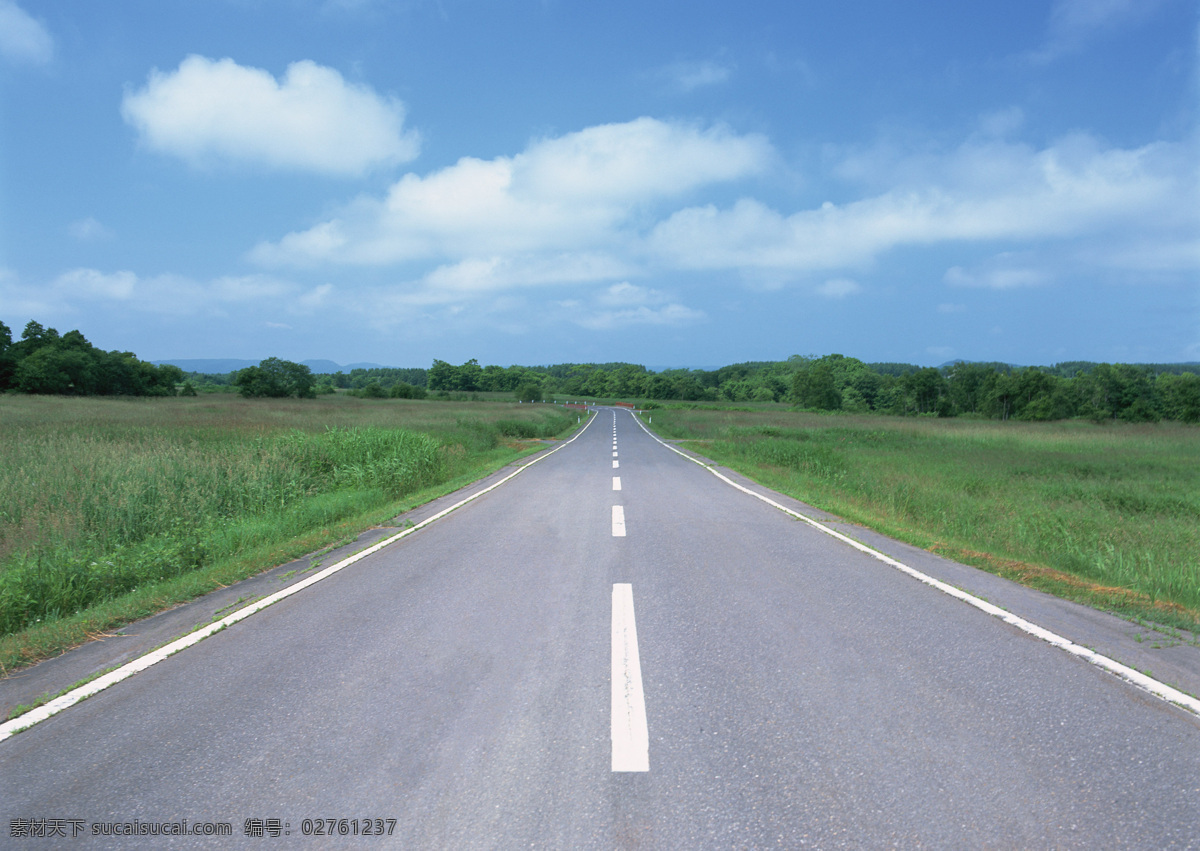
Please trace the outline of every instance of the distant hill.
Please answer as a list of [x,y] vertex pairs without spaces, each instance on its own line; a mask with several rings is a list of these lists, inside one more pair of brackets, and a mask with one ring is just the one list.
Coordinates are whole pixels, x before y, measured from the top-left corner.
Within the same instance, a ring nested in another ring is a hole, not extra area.
[[306,360],[301,363],[310,367],[311,371],[315,374],[330,374],[338,372],[343,372],[348,373],[352,370],[357,369],[373,369],[390,368],[377,363],[363,362],[354,363],[343,366],[328,360]]
[[[152,362],[156,365],[169,364],[174,365],[187,372],[215,375],[225,374],[256,365],[261,361],[253,360],[227,359],[167,359]],[[301,361],[315,374],[347,372],[357,368],[371,369],[382,368],[381,364],[371,363],[356,363],[344,366],[329,360],[316,359]]]

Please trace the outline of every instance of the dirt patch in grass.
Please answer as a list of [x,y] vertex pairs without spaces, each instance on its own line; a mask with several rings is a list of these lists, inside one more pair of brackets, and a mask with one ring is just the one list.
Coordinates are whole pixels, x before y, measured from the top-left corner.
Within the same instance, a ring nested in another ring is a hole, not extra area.
[[1128,588],[1107,586],[1057,569],[936,542],[928,548],[930,552],[987,570],[1011,581],[1098,608],[1107,609],[1156,621],[1187,625],[1193,630],[1200,626],[1200,611],[1190,609],[1178,603],[1151,599],[1147,594]]

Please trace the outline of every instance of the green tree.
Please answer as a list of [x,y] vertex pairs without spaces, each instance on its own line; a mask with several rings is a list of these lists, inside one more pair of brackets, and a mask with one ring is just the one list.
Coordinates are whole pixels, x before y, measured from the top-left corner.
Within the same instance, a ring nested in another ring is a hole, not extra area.
[[[740,402],[750,399],[755,390],[754,386],[751,382],[741,379],[729,379],[721,384],[720,391],[721,397],[729,401]],[[765,391],[771,395],[769,390]],[[772,394],[772,402],[774,398]]]
[[879,388],[874,401],[873,411],[902,415],[906,413],[905,407],[907,395],[899,377],[892,374],[882,374],[880,378]]
[[474,392],[482,389],[483,377],[483,371],[476,359],[472,358],[458,368],[457,386],[453,389],[465,392]]
[[178,384],[183,381],[183,371],[172,365],[156,366],[139,360],[130,352],[106,352],[92,345],[80,331],[73,330],[61,335],[53,328],[47,329],[35,321],[29,321],[20,341],[13,344],[8,326],[0,326],[0,389],[16,388],[25,392],[82,395],[174,395]]
[[949,400],[958,413],[980,413],[984,402],[985,385],[989,378],[996,373],[996,365],[964,362],[960,361],[947,368],[945,373]]
[[178,388],[183,384],[185,376],[182,369],[174,365],[166,364],[156,366],[138,360],[139,368],[143,370],[149,379],[148,390],[148,395],[175,396]]
[[671,397],[687,401],[696,401],[705,399],[707,395],[706,391],[696,376],[685,370],[676,373],[672,376],[671,380],[674,385],[674,389]]
[[1168,373],[1158,375],[1156,382],[1159,395],[1162,400],[1164,416],[1187,423],[1200,423],[1200,376],[1193,373],[1184,373],[1176,375]]
[[457,370],[450,363],[435,358],[427,374],[428,388],[434,391],[445,391],[457,389]]
[[646,394],[650,399],[663,400],[674,399],[675,386],[673,382],[663,374],[659,373],[653,375],[646,387]]
[[1019,391],[1016,379],[1011,373],[994,372],[984,383],[982,390],[984,395],[983,412],[991,416],[998,416],[1002,421],[1007,421],[1013,413],[1013,407]]
[[645,368],[623,363],[611,376],[609,392],[614,396],[622,398],[636,397],[642,394],[644,381],[646,374]]
[[26,346],[25,351],[31,351],[46,345],[51,345],[59,341],[60,336],[54,328],[47,329],[34,320],[30,320],[23,330],[21,341]]
[[238,387],[240,395],[247,398],[268,397],[281,397],[286,395],[273,380],[272,376],[260,366],[251,366],[238,371],[234,379],[234,385]]
[[488,365],[482,369],[481,385],[480,389],[486,391],[499,391],[512,390],[513,388],[507,385],[507,376],[504,368],[497,365]]
[[534,402],[542,399],[542,392],[541,387],[537,384],[530,381],[519,386],[515,392],[517,400],[521,402]]
[[853,386],[848,386],[842,392],[842,396],[841,409],[850,413],[864,413],[869,412],[870,407],[867,401],[859,390]]
[[1160,418],[1160,403],[1148,369],[1125,364],[1100,363],[1089,372],[1080,372],[1074,381],[1080,414],[1098,422],[1119,418],[1131,421],[1152,421]]
[[1014,373],[1015,387],[1013,399],[1013,416],[1023,419],[1056,419],[1054,407],[1054,392],[1057,379],[1042,370],[1032,367],[1028,367]]
[[304,365],[272,357],[264,360],[257,366],[249,367],[238,372],[234,381],[241,395],[248,398],[262,397],[273,398],[282,398],[295,395],[299,398],[315,398],[314,381],[310,368]]
[[931,367],[927,367],[904,375],[901,379],[901,383],[907,394],[907,404],[918,413],[931,413],[938,410],[938,404],[946,389],[946,380],[938,369]]
[[16,372],[16,387],[25,393],[66,395],[81,392],[78,388],[88,385],[91,381],[90,360],[83,352],[64,350],[51,346],[45,346],[34,351],[19,362]]
[[8,389],[13,386],[13,381],[16,368],[16,360],[12,348],[12,333],[10,328],[0,321],[0,392]]
[[842,396],[835,383],[833,370],[830,364],[823,360],[816,360],[806,364],[796,371],[793,377],[791,393],[792,400],[801,408],[820,410],[837,410],[841,408]]

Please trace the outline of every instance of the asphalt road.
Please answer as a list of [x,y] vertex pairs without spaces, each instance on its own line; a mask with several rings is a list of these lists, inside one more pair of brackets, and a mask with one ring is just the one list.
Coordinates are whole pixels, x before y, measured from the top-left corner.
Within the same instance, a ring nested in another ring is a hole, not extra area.
[[[1200,719],[928,586],[736,490],[656,442],[625,412],[602,409],[580,437],[493,491],[354,565],[0,744],[0,847],[701,848],[788,847],[1200,848]],[[92,836],[109,822],[140,828],[185,820],[190,828],[210,822],[231,824],[231,837]],[[14,831],[47,831],[47,819],[67,837],[21,839]]]

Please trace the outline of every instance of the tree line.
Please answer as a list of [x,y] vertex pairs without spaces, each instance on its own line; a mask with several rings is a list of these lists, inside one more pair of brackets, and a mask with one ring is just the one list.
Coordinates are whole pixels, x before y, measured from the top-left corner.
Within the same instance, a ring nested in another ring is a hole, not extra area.
[[[1016,367],[1001,363],[958,362],[937,368],[898,363],[868,363],[838,354],[819,357],[793,356],[785,361],[746,362],[709,370],[673,369],[654,372],[641,365],[621,363],[538,366],[481,366],[475,358],[457,366],[438,360],[421,376],[418,370],[404,370],[406,381],[434,393],[471,392],[513,392],[525,400],[564,398],[627,399],[686,402],[779,402],[805,410],[951,417],[968,415],[1000,419],[1051,420],[1078,418],[1143,422],[1167,419],[1200,423],[1200,364],[1134,365],[1075,361],[1048,367]],[[352,388],[379,385],[379,395],[395,395],[394,370],[355,370],[346,382]]]
[[508,392],[525,401],[561,399],[626,399],[650,402],[783,403],[803,410],[1028,420],[1088,419],[1151,422],[1164,419],[1200,423],[1200,364],[1138,365],[1072,361],[1048,367],[1016,367],[1001,363],[957,362],[937,368],[898,363],[868,363],[838,354],[733,364],[713,370],[669,369],[656,372],[632,363],[482,366],[475,358],[457,366],[435,358],[430,368],[356,368],[349,373],[312,374],[309,367],[274,357],[227,375],[184,374],[177,366],[147,364],[128,352],[105,352],[91,345],[78,330],[62,335],[31,320],[16,343],[8,327],[0,322],[0,390],[74,395],[167,395],[228,387],[248,397],[313,396],[341,391],[360,396],[416,399],[462,393]]
[[1148,422],[1170,419],[1191,423],[1200,422],[1200,364],[1159,366],[1079,362],[1053,367],[1013,367],[1005,364],[957,362],[943,367],[880,371],[856,359],[834,354],[822,357],[799,359],[791,380],[788,401],[804,409],[950,417],[972,415],[1005,420],[1013,419],[1037,421],[1083,418],[1098,422],[1113,420]]

